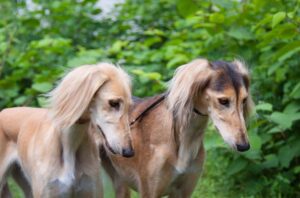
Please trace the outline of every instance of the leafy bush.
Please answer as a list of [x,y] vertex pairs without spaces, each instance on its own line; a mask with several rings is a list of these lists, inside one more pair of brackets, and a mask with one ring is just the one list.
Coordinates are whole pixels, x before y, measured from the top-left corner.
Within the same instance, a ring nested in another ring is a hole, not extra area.
[[25,1],[15,1],[3,0],[0,7],[0,76],[0,107],[27,105],[42,106],[43,102],[42,94],[50,90],[56,81],[67,68],[100,61],[109,61],[123,65],[133,75],[135,95],[146,96],[163,92],[176,67],[198,57],[203,57],[213,60],[221,59],[230,60],[236,58],[245,60],[252,74],[252,93],[257,104],[255,118],[251,120],[249,133],[252,149],[244,154],[233,154],[213,135],[208,135],[206,146],[212,156],[225,156],[228,163],[224,164],[225,174],[223,178],[233,181],[232,187],[247,196],[278,196],[295,197],[300,196],[300,139],[298,131],[300,130],[300,69],[299,65],[300,37],[300,0],[262,0],[242,1],[228,0],[224,1],[210,0],[165,0],[153,1],[127,0],[123,4],[117,5],[109,17],[99,17],[100,9],[96,6],[97,0],[70,1],[72,0],[50,1],[35,0],[33,8],[28,7]]

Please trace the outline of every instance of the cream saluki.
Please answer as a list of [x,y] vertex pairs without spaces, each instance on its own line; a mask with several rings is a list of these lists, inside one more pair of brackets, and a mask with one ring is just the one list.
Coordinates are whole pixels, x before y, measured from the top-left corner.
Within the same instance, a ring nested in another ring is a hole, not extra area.
[[[56,88],[49,94],[50,108],[44,109],[24,107],[4,109],[0,114],[0,191],[4,183],[10,168],[18,164],[23,171],[32,189],[32,193],[35,198],[46,197],[102,197],[102,188],[100,178],[100,164],[98,151],[94,136],[89,128],[94,127],[93,131],[102,135],[106,146],[113,153],[120,154],[125,157],[130,157],[134,154],[131,143],[128,113],[131,101],[130,82],[129,78],[123,70],[106,63],[78,67],[67,74]],[[28,189],[24,186],[28,197]]]
[[117,197],[130,197],[128,186],[136,189],[143,198],[154,198],[163,196],[187,198],[191,195],[201,172],[205,154],[203,143],[204,133],[209,117],[225,141],[233,148],[239,151],[247,151],[250,147],[246,131],[245,120],[252,106],[252,102],[249,91],[249,75],[244,65],[240,61],[228,62],[219,61],[211,63],[204,59],[198,59],[178,68],[171,82],[168,92],[162,95],[153,97],[149,99],[137,101],[131,113],[132,124],[131,133],[136,155],[132,158],[125,158],[112,155],[105,145],[101,153],[103,166],[112,178]]

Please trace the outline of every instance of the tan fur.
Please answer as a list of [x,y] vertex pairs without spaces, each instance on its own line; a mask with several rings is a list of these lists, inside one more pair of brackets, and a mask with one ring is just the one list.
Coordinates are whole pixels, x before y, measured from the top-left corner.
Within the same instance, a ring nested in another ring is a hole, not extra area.
[[[132,148],[129,134],[128,111],[131,99],[129,78],[124,71],[110,64],[102,63],[97,65],[88,65],[77,68],[68,73],[54,90],[50,94],[50,105],[49,109],[23,107],[4,109],[0,114],[0,195],[6,192],[1,191],[10,168],[17,164],[21,167],[27,181],[32,188],[32,193],[34,198],[47,197],[102,197],[102,186],[100,178],[100,163],[97,144],[94,140],[95,133],[100,134],[100,128],[107,138],[106,143],[115,153],[122,154],[122,149]],[[118,109],[111,107],[109,101],[117,99],[120,103]],[[28,184],[20,178],[20,182],[28,197]],[[19,169],[13,170],[15,176],[21,173]],[[96,130],[89,130],[93,126]]]
[[[178,197],[185,198],[190,197],[201,173],[205,155],[203,144],[204,133],[209,116],[217,127],[221,125],[232,130],[231,139],[237,144],[243,144],[242,146],[247,147],[248,142],[245,129],[245,124],[243,115],[242,98],[248,96],[247,103],[251,102],[250,95],[242,82],[238,96],[236,95],[233,86],[228,82],[223,91],[214,91],[213,87],[219,79],[221,73],[226,74],[225,70],[219,69],[214,69],[210,62],[204,59],[199,59],[178,68],[171,82],[170,87],[167,93],[167,98],[151,110],[143,117],[132,126],[131,130],[133,145],[135,149],[135,157],[126,159],[122,157],[112,155],[105,146],[102,152],[102,164],[111,177],[116,191],[116,197],[130,197],[129,187],[131,187],[139,192],[141,197],[146,198],[154,198],[169,194],[169,197]],[[135,103],[129,119],[133,120],[143,112],[149,105],[158,100],[159,96],[158,96]],[[232,99],[232,104],[225,111],[222,105],[218,103],[220,97],[227,97]],[[231,66],[240,79],[246,69],[243,65],[243,72],[237,67],[236,63],[231,63]],[[194,112],[194,108],[208,116],[199,115]],[[238,145],[229,144],[236,150]],[[223,121],[223,115],[228,117],[228,120]],[[226,116],[232,113],[236,115],[232,116]],[[245,108],[251,107],[247,104]],[[219,132],[223,135],[223,130]]]

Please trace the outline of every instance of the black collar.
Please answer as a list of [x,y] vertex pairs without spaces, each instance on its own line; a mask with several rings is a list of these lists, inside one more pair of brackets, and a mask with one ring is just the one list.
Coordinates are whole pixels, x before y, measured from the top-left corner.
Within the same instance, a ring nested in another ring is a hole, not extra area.
[[[165,99],[167,94],[162,94],[157,100],[150,105],[141,113],[133,120],[130,122],[130,126],[134,125],[138,120],[139,120],[148,112],[160,103]],[[197,115],[204,116],[209,116],[207,115],[202,113],[198,110],[195,107],[193,110]]]
[[198,110],[195,108],[193,109],[194,113],[195,113],[201,116],[209,116],[207,115],[202,113]]
[[137,121],[141,119],[146,113],[152,109],[166,98],[166,96],[164,93],[163,95],[159,97],[156,101],[146,108],[140,115],[130,122],[130,126],[131,126]]

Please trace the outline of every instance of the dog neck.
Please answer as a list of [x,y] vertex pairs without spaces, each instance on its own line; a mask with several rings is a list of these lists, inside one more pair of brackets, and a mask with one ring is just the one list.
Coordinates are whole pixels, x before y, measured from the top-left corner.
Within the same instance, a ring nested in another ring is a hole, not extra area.
[[185,127],[176,129],[178,132],[174,134],[177,145],[178,151],[177,162],[176,167],[177,171],[181,173],[185,171],[193,160],[197,157],[200,148],[203,143],[203,137],[205,129],[207,125],[208,120],[208,116],[202,116],[195,113],[193,114]]

